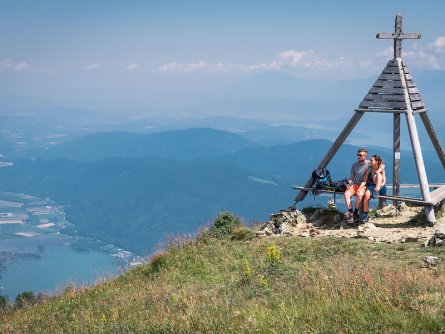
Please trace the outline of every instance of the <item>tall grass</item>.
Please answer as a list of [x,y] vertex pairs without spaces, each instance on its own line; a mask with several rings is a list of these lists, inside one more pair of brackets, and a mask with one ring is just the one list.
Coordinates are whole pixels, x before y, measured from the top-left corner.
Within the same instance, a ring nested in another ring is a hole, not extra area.
[[426,269],[419,267],[425,254],[445,258],[445,249],[425,249],[416,244],[387,245],[375,244],[362,240],[328,238],[320,239],[272,238],[245,241],[199,237],[193,240],[175,240],[165,252],[154,256],[150,264],[136,268],[115,279],[101,283],[94,287],[75,290],[69,289],[62,295],[36,306],[31,306],[0,316],[0,333],[439,333],[445,330],[445,268],[439,263],[438,268]]

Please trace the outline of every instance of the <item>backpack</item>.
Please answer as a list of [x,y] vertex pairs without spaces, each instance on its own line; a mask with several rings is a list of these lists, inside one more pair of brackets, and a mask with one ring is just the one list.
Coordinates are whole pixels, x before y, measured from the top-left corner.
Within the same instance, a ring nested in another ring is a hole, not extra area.
[[344,180],[336,181],[331,181],[331,186],[335,192],[345,192],[346,190],[346,186],[345,182],[349,181],[347,180],[349,179],[342,179]]
[[325,168],[327,167],[321,167],[323,168],[318,168],[313,171],[312,174],[312,179],[313,181],[312,186],[316,189],[325,189],[331,186],[331,182],[330,172]]

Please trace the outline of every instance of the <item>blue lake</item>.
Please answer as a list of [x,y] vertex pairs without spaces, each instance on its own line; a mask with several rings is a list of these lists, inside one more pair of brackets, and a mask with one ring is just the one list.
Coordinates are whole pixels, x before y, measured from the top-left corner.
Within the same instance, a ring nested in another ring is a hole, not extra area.
[[1,273],[0,284],[0,294],[8,296],[11,303],[18,294],[24,291],[33,291],[36,293],[40,292],[53,295],[62,291],[68,283],[72,283],[77,286],[94,284],[98,279],[109,278],[123,271],[115,257],[105,252],[97,250],[83,251],[77,251],[68,246],[53,246],[39,253],[39,258],[28,258],[16,260],[7,265],[5,271]]
[[25,194],[21,194],[0,192],[0,295],[7,295],[11,303],[20,292],[28,291],[39,292],[52,295],[59,293],[69,284],[77,286],[94,284],[97,280],[114,276],[128,269],[131,263],[135,264],[143,262],[139,257],[111,245],[73,233],[69,235],[62,232],[68,227],[74,225],[66,220],[63,209],[56,206],[52,201]]

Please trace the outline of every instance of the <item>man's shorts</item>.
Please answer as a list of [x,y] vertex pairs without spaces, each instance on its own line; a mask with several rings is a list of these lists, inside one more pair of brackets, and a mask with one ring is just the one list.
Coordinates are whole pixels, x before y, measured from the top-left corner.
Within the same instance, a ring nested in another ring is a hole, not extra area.
[[360,187],[360,185],[356,184],[353,185],[352,184],[349,190],[353,190],[354,194],[354,195],[358,193],[357,192]]

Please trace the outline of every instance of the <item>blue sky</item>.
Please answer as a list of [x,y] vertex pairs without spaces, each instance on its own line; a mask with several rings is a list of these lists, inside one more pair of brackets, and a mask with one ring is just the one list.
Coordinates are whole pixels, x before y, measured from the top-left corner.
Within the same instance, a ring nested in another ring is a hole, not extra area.
[[285,73],[301,79],[358,79],[378,75],[392,55],[392,40],[376,40],[375,33],[393,30],[395,14],[399,12],[403,15],[405,32],[421,32],[423,39],[403,42],[404,59],[412,71],[421,70],[439,71],[445,69],[445,27],[442,23],[445,12],[445,2],[441,0],[416,1],[412,0],[334,1],[139,1],[96,1],[0,0],[0,96],[7,101],[28,100],[39,106],[60,106],[95,110],[140,111],[149,108],[151,102],[160,99],[173,99],[182,96],[206,96],[234,83],[266,73]]

